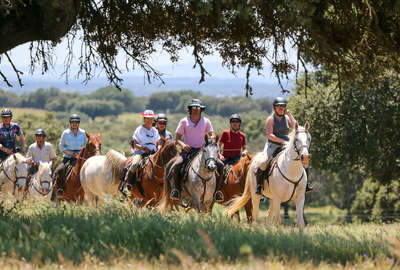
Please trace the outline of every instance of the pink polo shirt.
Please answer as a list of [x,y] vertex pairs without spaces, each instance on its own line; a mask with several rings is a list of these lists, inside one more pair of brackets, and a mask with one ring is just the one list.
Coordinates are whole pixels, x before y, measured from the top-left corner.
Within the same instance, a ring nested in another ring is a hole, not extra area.
[[209,132],[213,132],[213,128],[209,119],[204,117],[201,117],[200,121],[196,124],[191,121],[189,116],[181,119],[175,132],[184,136],[184,143],[190,146],[190,147],[199,148],[203,145],[205,135],[209,133]]

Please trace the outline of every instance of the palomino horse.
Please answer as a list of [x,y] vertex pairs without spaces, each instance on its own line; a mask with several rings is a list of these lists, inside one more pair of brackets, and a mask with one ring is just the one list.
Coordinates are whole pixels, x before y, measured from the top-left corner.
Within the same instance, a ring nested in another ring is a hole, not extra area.
[[54,184],[53,186],[52,175],[51,166],[52,166],[51,162],[39,162],[38,170],[33,176],[28,189],[29,193],[32,197],[41,198],[48,200],[50,200],[52,195]]
[[[95,155],[101,155],[101,146],[100,133],[96,134],[90,134],[86,132],[88,140],[87,144],[83,147],[76,158],[77,160],[75,165],[70,173],[65,180],[64,191],[63,195],[57,195],[57,200],[59,201],[63,200],[74,201],[82,201],[84,198],[84,192],[81,185],[80,176],[80,171],[83,165],[87,159]],[[58,181],[56,181],[56,189],[61,188],[61,187]]]
[[2,199],[6,199],[7,195],[13,195],[21,198],[24,193],[26,186],[26,182],[28,170],[28,165],[31,161],[31,158],[25,158],[21,153],[16,153],[9,156],[5,161],[1,162],[0,167],[0,188],[2,195]]
[[[245,187],[246,179],[247,172],[250,166],[249,166],[253,157],[249,153],[240,159],[237,163],[231,166],[225,166],[224,171],[224,181],[225,183],[222,189],[224,196],[224,201],[218,203],[224,205],[228,205],[229,203],[234,197],[242,195]],[[245,204],[245,208],[247,219],[250,223],[252,220],[252,205],[250,200]],[[239,212],[237,212],[237,217],[240,222]],[[226,168],[228,169],[225,173]]]
[[[103,200],[103,196],[107,194],[114,196],[118,194],[118,189],[120,182],[120,175],[127,158],[118,152],[111,150],[104,156],[95,156],[87,160],[81,170],[81,180],[85,195],[85,199],[90,202],[94,202],[97,196],[101,203]],[[153,205],[159,201],[165,174],[165,166],[171,158],[178,154],[173,140],[165,140],[163,147],[157,151],[154,155],[150,156],[148,162],[144,168],[139,181],[132,182],[133,187],[131,191],[131,198],[142,198],[142,206],[146,204]],[[128,171],[128,180],[132,175]]]
[[[270,205],[267,217],[267,225],[271,225],[274,220],[275,225],[280,225],[280,204],[287,201],[294,200],[296,204],[297,224],[300,228],[304,228],[303,210],[305,195],[305,189],[307,181],[307,176],[303,166],[308,166],[308,162],[310,157],[309,152],[311,137],[308,131],[309,127],[308,121],[304,127],[299,127],[296,121],[295,128],[290,135],[290,141],[286,144],[284,149],[277,158],[276,162],[272,164],[271,175],[265,180],[263,194],[267,197],[271,199]],[[266,152],[261,152],[256,155],[252,162],[247,175],[247,179],[244,192],[241,197],[234,199],[233,203],[226,211],[230,217],[248,202],[251,197],[253,208],[253,219],[256,220],[258,216],[259,210],[260,195],[255,194],[257,182],[255,173],[260,164],[265,157]]]
[[[180,201],[182,206],[182,198],[191,198],[189,207],[194,207],[199,211],[210,212],[212,209],[213,197],[216,186],[216,178],[215,173],[217,166],[218,146],[216,140],[206,135],[205,138],[205,144],[199,152],[193,159],[188,166],[187,179],[188,180],[182,179],[182,192]],[[165,214],[172,204],[172,202],[169,197],[170,191],[170,184],[165,181],[164,185],[162,198],[160,202],[159,209],[161,214]],[[167,172],[170,172],[171,167],[174,160],[172,160],[167,166]]]

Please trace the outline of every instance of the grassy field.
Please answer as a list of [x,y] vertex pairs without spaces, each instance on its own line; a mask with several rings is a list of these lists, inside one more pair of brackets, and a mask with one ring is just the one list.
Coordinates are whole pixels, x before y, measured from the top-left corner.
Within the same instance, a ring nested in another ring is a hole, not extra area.
[[302,233],[289,222],[280,228],[265,228],[265,211],[259,221],[251,225],[230,220],[221,214],[222,207],[218,207],[212,216],[200,216],[196,214],[172,213],[163,218],[155,210],[140,209],[116,202],[111,202],[101,208],[93,208],[83,205],[59,205],[25,201],[19,204],[11,211],[2,209],[0,217],[0,269],[26,268],[31,266],[50,269],[61,265],[66,269],[96,268],[100,269],[111,268],[117,269],[135,267],[154,269],[163,267],[204,269],[213,268],[271,268],[276,269],[284,267],[300,269],[321,268],[334,269],[347,267],[389,269],[395,266],[395,254],[389,242],[400,240],[400,229],[398,224],[358,224],[344,225],[337,222],[340,213],[331,208],[308,209],[306,213],[309,217],[309,225]]

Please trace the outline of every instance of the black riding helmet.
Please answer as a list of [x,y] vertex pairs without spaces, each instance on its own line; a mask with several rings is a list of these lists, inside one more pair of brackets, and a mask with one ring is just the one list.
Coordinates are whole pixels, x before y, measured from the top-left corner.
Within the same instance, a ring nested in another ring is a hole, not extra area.
[[42,135],[46,136],[46,134],[45,130],[44,130],[40,128],[36,130],[35,135]]
[[77,123],[80,123],[80,116],[77,114],[72,114],[69,119],[70,124],[71,123],[73,122]]
[[202,112],[203,111],[205,111],[203,110],[207,107],[203,105],[200,99],[192,99],[191,103],[187,106],[187,107],[189,111],[194,107],[200,107]]
[[276,97],[273,102],[273,106],[286,106],[287,104],[286,99],[285,99],[282,97]]
[[163,113],[159,113],[156,118],[155,120],[156,122],[160,121],[164,121],[167,122],[168,120],[167,116]]
[[241,117],[239,114],[232,114],[229,119],[230,121],[230,122],[234,119],[236,119],[240,121],[241,122],[242,122]]
[[3,117],[8,117],[6,116],[12,117],[12,111],[10,109],[6,108],[2,110],[1,115]]

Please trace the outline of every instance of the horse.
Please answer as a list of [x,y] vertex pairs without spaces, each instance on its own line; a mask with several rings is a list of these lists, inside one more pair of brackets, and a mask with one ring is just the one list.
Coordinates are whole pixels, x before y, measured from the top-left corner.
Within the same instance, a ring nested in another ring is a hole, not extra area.
[[[249,154],[241,157],[239,161],[235,164],[231,166],[225,166],[224,168],[227,168],[227,171],[224,170],[224,181],[225,183],[222,189],[224,196],[224,201],[218,203],[222,205],[228,205],[229,203],[234,197],[239,196],[243,193],[245,187],[246,179],[247,172],[250,164],[253,157]],[[250,200],[245,205],[245,209],[248,222],[252,222],[252,205]],[[240,217],[239,212],[234,213],[240,222]]]
[[[307,177],[304,167],[308,166],[310,156],[309,152],[309,148],[311,141],[311,137],[308,131],[310,127],[308,121],[304,127],[300,127],[296,121],[295,128],[291,133],[289,142],[285,145],[285,149],[280,153],[272,164],[269,176],[265,179],[263,195],[271,199],[270,205],[267,216],[267,225],[271,226],[274,221],[275,226],[280,226],[280,204],[287,201],[294,200],[296,205],[297,224],[300,229],[304,228],[303,210],[305,197],[305,190],[307,181]],[[266,152],[260,152],[254,157],[247,174],[247,179],[245,189],[241,197],[234,199],[232,205],[224,212],[230,217],[248,202],[251,197],[253,207],[252,210],[253,220],[257,219],[259,212],[259,206],[261,195],[255,194],[257,182],[256,179],[256,171],[260,164],[265,158]]]
[[[64,190],[63,195],[57,194],[57,201],[65,200],[75,202],[84,200],[84,192],[81,185],[80,176],[80,171],[87,159],[95,155],[101,155],[101,146],[100,133],[96,134],[90,134],[86,132],[86,136],[88,140],[87,144],[83,147],[79,153],[76,158],[77,160],[75,165],[70,173],[65,180]],[[62,188],[60,185],[59,181],[56,181],[56,189]]]
[[18,197],[22,197],[25,193],[27,176],[28,172],[28,165],[31,161],[31,158],[25,158],[22,154],[18,153],[14,153],[9,156],[6,160],[1,162],[0,167],[0,188],[4,200],[9,195],[14,195]]
[[[88,159],[81,169],[81,178],[82,186],[86,195],[85,199],[90,202],[94,202],[97,197],[101,203],[105,194],[116,196],[118,193],[118,188],[121,182],[120,177],[121,172],[127,160],[125,156],[114,150],[110,150],[105,156],[95,156]],[[165,167],[169,160],[177,154],[177,150],[174,141],[162,138],[164,144],[155,154],[150,156],[146,165],[142,170],[140,180],[133,183],[130,195],[130,199],[142,198],[141,206],[146,205],[153,206],[159,201],[165,174]],[[134,174],[128,170],[127,175],[128,181]]]
[[[187,166],[187,180],[183,181],[182,188],[181,197],[178,204],[182,205],[182,199],[189,197],[190,201],[189,207],[194,206],[200,214],[201,211],[207,212],[211,212],[212,208],[214,194],[216,186],[216,179],[215,172],[217,167],[218,145],[216,140],[206,135],[205,138],[205,144]],[[162,215],[166,214],[171,205],[173,204],[169,196],[171,189],[169,182],[165,180],[164,185],[162,198],[158,207],[159,210]],[[174,159],[167,164],[167,172],[170,172]]]
[[54,186],[52,179],[51,162],[39,162],[38,171],[34,174],[30,183],[28,189],[29,194],[33,197],[39,198],[43,198],[50,201],[52,194]]

